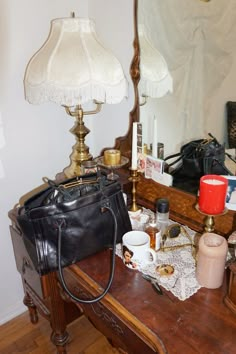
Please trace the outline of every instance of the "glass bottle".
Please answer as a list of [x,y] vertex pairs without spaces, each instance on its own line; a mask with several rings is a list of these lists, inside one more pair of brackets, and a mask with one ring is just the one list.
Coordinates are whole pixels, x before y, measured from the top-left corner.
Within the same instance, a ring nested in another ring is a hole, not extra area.
[[145,230],[145,231],[150,237],[150,247],[155,250],[158,250],[160,247],[161,237],[161,233],[156,224],[156,219],[155,215],[152,215],[150,218],[149,222]]
[[166,198],[161,198],[156,200],[156,222],[157,226],[161,231],[163,233],[168,225],[169,223],[169,200]]

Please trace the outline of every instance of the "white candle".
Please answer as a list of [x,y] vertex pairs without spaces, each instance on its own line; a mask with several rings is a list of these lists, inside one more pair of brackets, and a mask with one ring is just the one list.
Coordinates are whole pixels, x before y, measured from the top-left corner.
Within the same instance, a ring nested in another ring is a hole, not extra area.
[[152,150],[152,156],[156,158],[157,158],[157,121],[154,115],[153,126],[153,135]]
[[132,160],[131,169],[136,170],[137,168],[137,122],[135,122],[133,123],[132,140]]

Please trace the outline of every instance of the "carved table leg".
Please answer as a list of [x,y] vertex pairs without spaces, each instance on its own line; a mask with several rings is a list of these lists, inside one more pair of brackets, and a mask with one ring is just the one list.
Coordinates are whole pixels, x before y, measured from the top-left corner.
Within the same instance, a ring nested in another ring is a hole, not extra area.
[[53,344],[57,347],[57,354],[65,354],[67,353],[66,346],[69,339],[69,336],[67,332],[62,333],[60,334],[53,332],[52,332],[51,336],[51,340]]
[[28,307],[29,314],[31,323],[34,324],[36,324],[38,321],[38,316],[37,309],[31,297],[30,297],[28,293],[26,293],[23,300],[24,305]]
[[67,353],[66,349],[66,345],[69,339],[68,333],[66,329],[67,324],[65,310],[65,305],[60,293],[57,281],[56,272],[52,272],[47,275],[47,288],[50,294],[50,324],[52,329],[51,340],[53,344],[57,347],[57,354],[65,354]]

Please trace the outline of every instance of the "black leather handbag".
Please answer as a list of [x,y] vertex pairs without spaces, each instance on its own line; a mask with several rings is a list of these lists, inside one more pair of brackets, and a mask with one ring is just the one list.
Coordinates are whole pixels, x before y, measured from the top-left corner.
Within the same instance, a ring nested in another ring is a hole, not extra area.
[[181,147],[180,152],[169,156],[165,158],[165,162],[172,159],[172,162],[166,166],[165,171],[169,173],[173,176],[173,186],[178,188],[195,194],[198,192],[200,177],[207,174],[226,175],[230,175],[232,174],[225,165],[225,147],[218,142],[216,138],[209,133],[210,139],[205,139],[193,140]]
[[[121,189],[120,183],[116,181],[109,181],[105,175],[85,175],[73,179],[67,180],[59,184],[48,180],[49,187],[35,195],[25,202],[23,206],[18,209],[18,214],[17,219],[27,251],[33,263],[39,274],[43,275],[53,271],[58,270],[61,283],[64,288],[71,297],[77,301],[81,302],[90,303],[100,300],[108,291],[112,282],[115,264],[115,244],[121,242],[123,234],[131,230],[131,225],[130,220]],[[106,248],[113,248],[110,275],[106,288],[102,294],[95,299],[89,300],[78,299],[70,292],[65,283],[62,268],[72,264]]]

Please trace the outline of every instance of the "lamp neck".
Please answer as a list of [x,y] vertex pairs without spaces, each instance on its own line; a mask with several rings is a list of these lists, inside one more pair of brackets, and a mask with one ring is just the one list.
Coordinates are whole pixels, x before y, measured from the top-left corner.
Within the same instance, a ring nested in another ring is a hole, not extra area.
[[72,108],[68,106],[64,106],[67,114],[71,115],[69,116],[78,117],[80,119],[82,119],[84,114],[83,110],[81,105],[77,105],[73,108],[75,109],[70,109]]
[[82,107],[83,106],[79,104],[79,105],[74,106],[74,109],[68,106],[64,106],[66,111],[70,116],[77,117],[80,119],[82,119],[84,115],[90,115],[98,113],[101,111],[102,103],[100,102],[94,101],[95,105],[96,103],[96,108],[94,110],[88,111],[84,111]]
[[71,162],[69,166],[64,169],[64,173],[68,179],[69,178],[80,175],[82,172],[81,166],[81,162],[84,161],[91,160],[93,156],[89,153],[89,149],[85,142],[85,137],[90,131],[85,125],[83,120],[83,116],[98,113],[101,109],[102,103],[95,102],[96,108],[92,111],[88,111],[84,112],[82,105],[77,105],[73,107],[65,106],[64,107],[68,115],[75,117],[76,121],[74,127],[70,131],[75,135],[76,139],[76,143],[73,147],[72,153],[70,157]]

